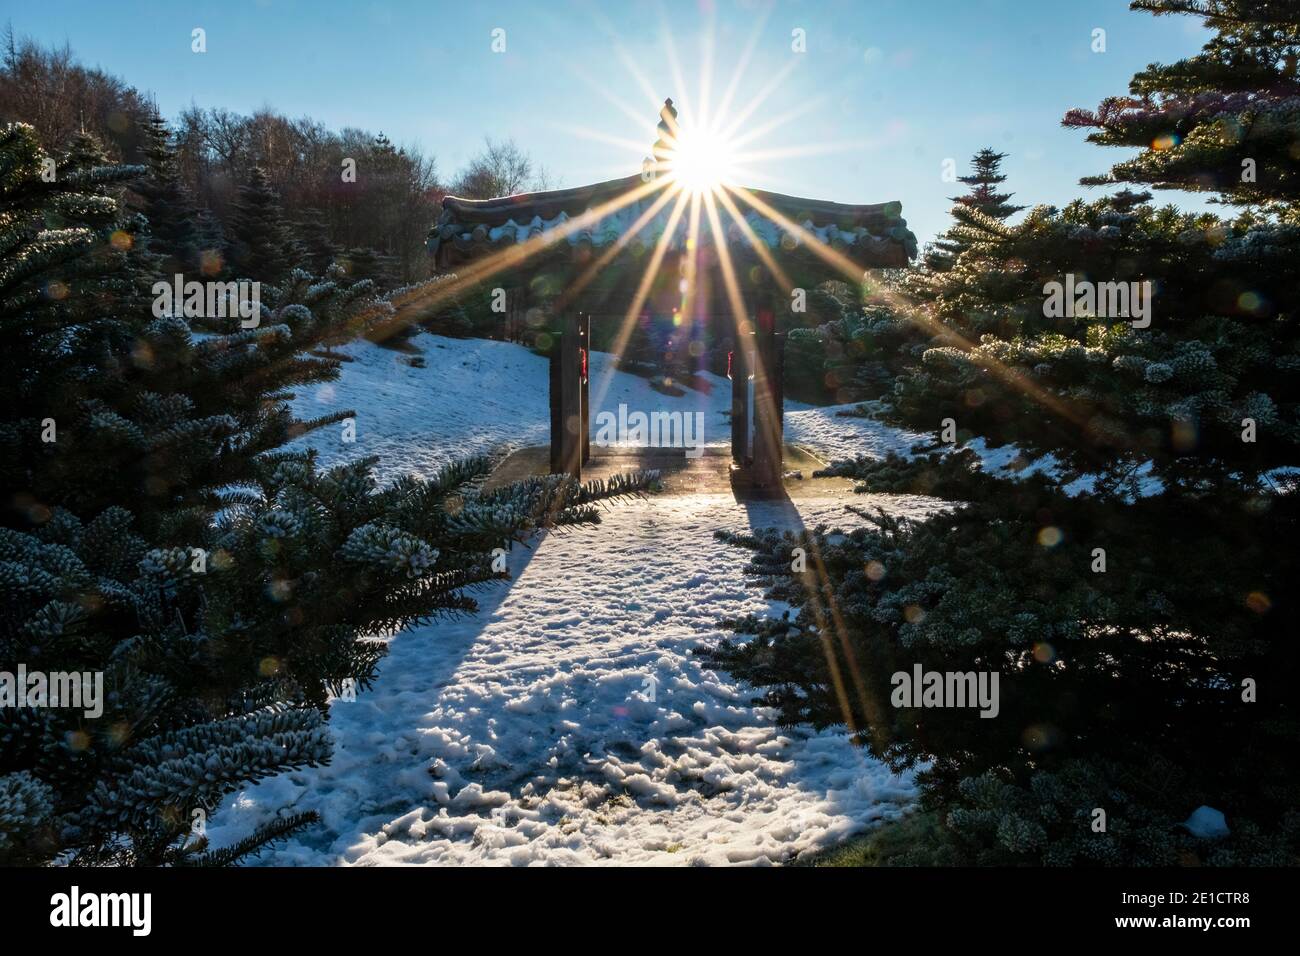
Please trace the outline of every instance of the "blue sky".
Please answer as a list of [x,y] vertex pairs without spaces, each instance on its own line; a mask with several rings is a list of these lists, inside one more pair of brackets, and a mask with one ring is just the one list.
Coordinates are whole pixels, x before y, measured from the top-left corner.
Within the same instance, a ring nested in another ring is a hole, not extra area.
[[[1130,13],[1126,0],[778,0],[477,2],[430,0],[222,0],[218,2],[46,1],[8,10],[15,31],[48,43],[68,42],[80,57],[152,92],[167,117],[192,104],[250,112],[265,105],[292,116],[308,115],[331,127],[354,126],[384,132],[397,143],[418,144],[435,156],[447,179],[488,137],[516,139],[565,187],[634,173],[653,141],[658,104],[666,95],[696,112],[712,48],[711,97],[715,110],[735,76],[732,117],[769,89],[741,131],[772,127],[744,148],[778,153],[746,160],[744,180],[750,185],[843,202],[902,201],[908,222],[923,242],[947,226],[949,198],[963,187],[942,181],[943,159],[953,158],[964,173],[971,153],[986,145],[1010,153],[1004,167],[1019,203],[1062,202],[1091,192],[1076,184],[1080,176],[1103,171],[1123,153],[1087,145],[1083,133],[1062,129],[1058,121],[1069,107],[1094,107],[1104,96],[1124,94],[1131,74],[1152,61],[1168,62],[1197,51],[1206,36],[1197,19]],[[191,31],[206,30],[208,52],[191,53]],[[1091,51],[1096,28],[1105,29],[1106,52]],[[804,30],[806,53],[792,51],[794,30]],[[505,52],[492,52],[495,29],[505,30]],[[752,53],[743,72],[737,69],[752,39]],[[1196,209],[1200,203],[1171,194],[1169,198]]]

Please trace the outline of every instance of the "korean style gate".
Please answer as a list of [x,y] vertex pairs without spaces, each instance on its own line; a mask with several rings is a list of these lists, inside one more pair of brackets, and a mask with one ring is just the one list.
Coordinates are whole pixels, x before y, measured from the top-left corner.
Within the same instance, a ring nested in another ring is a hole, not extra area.
[[[644,314],[718,323],[729,332],[732,400],[731,447],[735,479],[756,491],[779,489],[782,479],[783,371],[785,336],[781,330],[802,322],[795,304],[826,280],[862,282],[868,269],[906,266],[917,250],[897,202],[851,205],[721,184],[707,197],[645,172],[641,174],[582,187],[479,200],[447,197],[428,241],[437,266],[458,296],[479,293],[504,303],[501,335],[541,343],[550,359],[551,472],[579,476],[590,457],[590,350],[593,320],[627,330]],[[677,115],[668,100],[662,113],[655,157],[665,155],[664,134]],[[722,228],[697,229],[701,216],[684,212],[703,203],[711,205],[710,221],[726,220]]]

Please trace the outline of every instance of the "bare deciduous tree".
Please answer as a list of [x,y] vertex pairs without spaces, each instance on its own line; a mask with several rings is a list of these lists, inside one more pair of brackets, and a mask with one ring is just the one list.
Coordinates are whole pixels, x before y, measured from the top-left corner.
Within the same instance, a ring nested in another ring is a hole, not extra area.
[[540,165],[511,139],[497,142],[488,137],[482,150],[473,157],[455,181],[451,189],[452,194],[471,199],[484,199],[552,188],[551,177]]

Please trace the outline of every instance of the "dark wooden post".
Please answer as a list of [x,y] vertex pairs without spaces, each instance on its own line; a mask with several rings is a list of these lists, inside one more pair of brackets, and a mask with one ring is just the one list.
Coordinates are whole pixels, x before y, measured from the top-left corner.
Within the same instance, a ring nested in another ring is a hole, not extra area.
[[575,314],[569,313],[561,316],[551,370],[552,404],[551,471],[554,475],[564,473],[581,478],[582,444],[580,433],[582,424],[579,321]]
[[739,331],[735,338],[731,359],[732,398],[731,435],[732,456],[734,465],[742,468],[747,467],[750,458],[749,435],[749,381],[750,367],[749,354],[753,346],[753,335],[746,331]]
[[754,430],[751,484],[758,489],[773,490],[781,486],[783,449],[782,445],[781,368],[782,364],[775,325],[775,314],[769,309],[762,309],[756,315],[755,329],[754,394]]
[[783,463],[784,435],[784,383],[786,340],[786,333],[775,332],[775,372],[772,380],[773,384],[774,403],[777,412],[778,428],[778,448],[781,453],[782,471],[784,475]]
[[549,361],[550,454],[549,459],[550,474],[556,474],[563,472],[561,451],[562,447],[563,419],[561,376],[562,332],[552,327],[549,331],[550,340],[547,352]]
[[590,439],[590,377],[592,365],[591,348],[591,318],[589,314],[584,313],[579,316],[578,324],[581,347],[580,386],[581,426],[581,464],[585,465],[589,463],[591,458]]

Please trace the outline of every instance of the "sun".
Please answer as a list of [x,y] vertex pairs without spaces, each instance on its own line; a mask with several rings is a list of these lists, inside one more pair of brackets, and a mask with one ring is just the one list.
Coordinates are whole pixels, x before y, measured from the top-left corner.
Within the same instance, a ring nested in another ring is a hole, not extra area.
[[667,173],[680,189],[692,194],[702,194],[716,191],[730,182],[734,171],[735,150],[727,140],[715,132],[706,129],[683,126],[666,159]]

